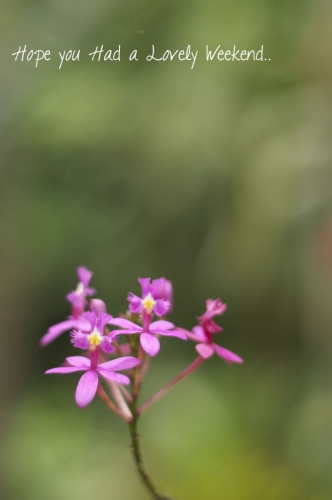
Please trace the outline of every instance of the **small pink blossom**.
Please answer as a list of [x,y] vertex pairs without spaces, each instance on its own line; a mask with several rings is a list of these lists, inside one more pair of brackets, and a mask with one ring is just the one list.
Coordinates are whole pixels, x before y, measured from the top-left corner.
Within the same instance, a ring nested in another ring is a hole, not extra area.
[[75,319],[79,317],[83,312],[87,304],[87,297],[95,294],[96,292],[94,288],[89,288],[89,284],[93,273],[85,267],[80,267],[77,269],[77,273],[79,280],[79,282],[75,291],[70,292],[66,297],[68,301],[72,304],[72,315]]
[[74,346],[85,350],[94,351],[101,349],[105,352],[110,353],[114,352],[114,348],[111,344],[114,334],[105,335],[105,326],[112,320],[112,316],[101,311],[98,315],[94,312],[84,312],[81,317],[89,324],[84,329],[74,330],[71,334],[71,341]]
[[65,374],[82,371],[85,372],[80,379],[77,386],[75,397],[76,402],[79,407],[82,408],[88,405],[93,399],[97,391],[98,385],[98,380],[100,376],[107,380],[114,381],[123,384],[130,384],[130,379],[126,376],[115,372],[130,369],[140,364],[140,360],[132,356],[124,357],[98,364],[95,356],[91,358],[91,360],[81,356],[73,356],[66,358],[66,362],[72,366],[64,366],[51,369],[44,372],[47,374]]
[[142,298],[139,297],[130,292],[128,295],[129,306],[129,310],[133,313],[138,314],[136,313],[145,314],[151,316],[153,312],[158,316],[164,316],[169,311],[170,307],[170,302],[162,298],[158,298],[158,291],[160,287],[161,283],[161,279],[154,280],[150,284],[150,278],[140,278],[138,280],[142,288]]
[[206,311],[203,315],[199,317],[199,325],[195,326],[191,332],[186,331],[187,337],[198,343],[195,347],[200,356],[206,359],[213,355],[214,352],[228,363],[234,362],[239,363],[243,362],[242,358],[228,350],[212,342],[213,335],[222,331],[222,328],[213,321],[212,318],[217,315],[221,315],[226,309],[226,304],[223,304],[220,299],[213,300],[209,299],[206,302]]
[[77,272],[79,282],[75,291],[70,292],[66,297],[72,306],[72,314],[65,320],[50,327],[47,332],[40,340],[40,345],[45,346],[52,342],[63,333],[72,329],[81,330],[88,327],[85,319],[82,319],[82,314],[87,304],[87,297],[93,295],[96,291],[93,289],[88,287],[93,273],[84,267],[78,267]]

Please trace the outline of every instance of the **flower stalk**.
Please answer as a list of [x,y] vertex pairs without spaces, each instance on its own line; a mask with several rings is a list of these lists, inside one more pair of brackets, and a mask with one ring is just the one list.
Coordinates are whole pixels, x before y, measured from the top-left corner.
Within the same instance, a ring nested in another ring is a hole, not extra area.
[[[152,500],[176,500],[175,498],[170,496],[166,493],[160,493],[152,480],[144,465],[144,464],[140,447],[140,437],[137,431],[137,428],[139,416],[139,411],[138,413],[137,408],[139,393],[139,387],[136,395],[133,395],[133,400],[130,406],[131,411],[133,416],[132,420],[128,423],[131,440],[131,444],[130,449],[131,449],[136,469],[143,483],[148,490],[152,495]],[[139,368],[137,367],[135,371]]]
[[199,355],[188,367],[170,381],[138,408],[137,412],[140,416],[150,405],[159,399],[178,382],[190,374],[200,366],[205,360]]
[[[123,419],[128,422],[129,421],[128,419],[121,411],[110,399],[104,390],[100,383],[98,384],[97,393],[98,395],[105,403],[110,409],[112,411]],[[131,419],[133,417],[130,417],[130,421]]]

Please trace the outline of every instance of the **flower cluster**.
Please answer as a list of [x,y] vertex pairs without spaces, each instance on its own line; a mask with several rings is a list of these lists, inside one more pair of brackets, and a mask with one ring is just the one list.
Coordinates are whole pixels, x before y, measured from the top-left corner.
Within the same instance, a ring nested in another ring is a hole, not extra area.
[[[243,359],[230,351],[212,342],[213,335],[223,330],[212,318],[225,312],[227,306],[218,299],[206,301],[206,311],[198,318],[199,324],[190,331],[177,327],[169,321],[165,319],[172,309],[172,283],[164,278],[153,280],[149,278],[138,279],[142,290],[141,297],[129,292],[128,297],[129,307],[126,315],[115,318],[106,312],[106,305],[101,299],[89,298],[97,292],[89,286],[93,273],[84,267],[78,267],[77,272],[79,282],[75,290],[69,293],[66,298],[71,303],[71,315],[64,321],[50,327],[47,333],[39,340],[42,347],[56,339],[59,335],[69,330],[73,346],[85,351],[85,356],[69,356],[63,366],[47,370],[47,374],[64,374],[82,371],[84,372],[78,384],[76,392],[76,401],[79,407],[83,407],[91,402],[98,390],[104,395],[100,382],[99,377],[117,384],[111,386],[113,395],[123,416],[133,418],[125,400],[131,401],[132,397],[126,390],[125,394],[123,385],[134,384],[133,391],[141,385],[151,357],[156,356],[160,349],[160,336],[173,337],[183,340],[189,339],[197,342],[196,349],[199,355],[197,366],[205,359],[209,358],[214,352],[228,363],[241,363]],[[116,372],[122,370],[131,370],[137,366],[137,373],[131,373],[130,377]],[[117,359],[108,360],[107,355],[118,355]],[[120,343],[121,336],[125,336],[127,343]],[[145,367],[139,367],[143,362]],[[183,373],[188,373],[188,367]]]
[[[84,351],[83,356],[68,356],[63,365],[46,371],[47,374],[66,374],[76,372],[83,372],[77,386],[75,398],[77,405],[82,408],[88,405],[97,394],[113,412],[128,422],[132,443],[131,447],[137,470],[143,482],[154,498],[162,500],[171,498],[158,492],[143,465],[137,431],[137,421],[143,411],[178,382],[199,367],[204,361],[215,353],[229,363],[242,363],[242,359],[237,355],[213,342],[213,336],[223,330],[213,319],[224,312],[227,306],[218,299],[206,301],[206,310],[198,319],[199,324],[190,331],[176,326],[166,319],[173,307],[173,291],[171,282],[163,278],[158,279],[142,278],[138,280],[142,290],[141,297],[129,292],[128,297],[129,306],[126,314],[121,314],[115,318],[107,313],[106,305],[101,299],[91,298],[97,292],[89,286],[93,273],[84,267],[78,267],[77,272],[79,282],[75,290],[69,293],[66,298],[71,305],[71,314],[66,320],[50,327],[46,334],[39,340],[42,346],[49,344],[64,332],[69,331],[72,345]],[[174,337],[184,341],[189,339],[195,342],[198,357],[178,375],[138,408],[138,402],[141,386],[148,370],[152,358],[157,355],[161,347],[160,337]],[[108,393],[104,390],[101,381],[108,387]],[[124,386],[130,386],[129,392]],[[126,374],[118,373],[126,370]]]

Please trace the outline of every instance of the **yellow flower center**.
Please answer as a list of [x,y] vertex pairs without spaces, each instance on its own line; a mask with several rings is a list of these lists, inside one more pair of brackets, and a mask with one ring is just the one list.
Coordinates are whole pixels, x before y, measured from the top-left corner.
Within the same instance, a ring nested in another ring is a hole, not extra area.
[[100,345],[102,341],[102,337],[97,329],[95,328],[92,333],[89,334],[88,337],[90,345],[90,350],[93,351]]
[[149,314],[151,314],[154,306],[156,303],[151,294],[150,292],[142,301],[142,304],[145,311]]

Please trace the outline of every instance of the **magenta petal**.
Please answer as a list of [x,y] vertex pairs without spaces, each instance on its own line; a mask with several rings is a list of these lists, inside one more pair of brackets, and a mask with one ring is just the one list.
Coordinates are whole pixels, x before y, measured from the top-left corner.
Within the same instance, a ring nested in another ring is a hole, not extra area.
[[103,333],[105,325],[109,323],[112,318],[112,316],[106,313],[101,312],[98,317],[96,325],[99,332]]
[[179,338],[183,340],[187,340],[187,337],[184,332],[176,330],[160,330],[153,333],[159,334],[165,336],[170,336]]
[[107,369],[100,368],[100,364],[97,368],[98,373],[103,377],[108,380],[110,380],[115,381],[119,383],[128,385],[130,383],[130,379],[126,376],[112,371],[108,371]]
[[86,330],[88,332],[92,332],[95,327],[96,327],[97,323],[98,315],[94,312],[90,311],[86,311],[81,316],[86,323],[88,327]]
[[129,302],[129,309],[133,314],[138,313],[141,311],[142,307],[142,302],[141,298],[137,297],[137,296],[130,292],[127,298]]
[[82,356],[69,356],[71,357],[67,357],[66,360],[71,365],[75,367],[83,368],[88,369],[90,368],[90,361],[89,359]]
[[207,299],[206,302],[206,309],[207,309],[206,313],[204,313],[205,318],[206,316],[211,318],[217,315],[220,315],[224,313],[227,307],[227,305],[223,303],[222,303],[220,299],[212,300],[214,299]]
[[54,340],[60,335],[66,331],[70,330],[76,326],[76,320],[72,319],[70,319],[51,326],[48,331],[40,340],[40,345],[44,346],[48,344]]
[[84,367],[58,367],[56,368],[50,369],[45,372],[45,374],[66,374],[80,371],[84,371],[87,369]]
[[145,352],[151,356],[154,356],[159,352],[160,348],[160,343],[158,339],[153,335],[149,333],[142,333],[140,337],[140,342],[142,347]]
[[154,299],[164,299],[170,302],[170,306],[171,306],[168,312],[171,312],[172,306],[172,302],[173,290],[172,283],[168,280],[166,278],[162,277],[162,278],[155,280],[152,281],[151,289],[151,293]]
[[169,330],[173,328],[174,328],[174,324],[168,321],[162,320],[157,320],[159,321],[152,322],[150,326],[150,331],[152,332],[157,329],[165,330]]
[[86,333],[91,331],[91,325],[89,321],[83,317],[80,318],[75,320],[74,319],[75,323],[73,327],[74,328],[83,332]]
[[101,347],[104,352],[111,353],[115,350],[114,346],[111,345],[111,338],[107,337],[109,336],[104,336],[101,343]]
[[93,274],[93,273],[83,266],[77,268],[77,273],[79,281],[82,282],[85,287],[87,287],[88,286],[90,281]]
[[192,332],[202,341],[206,341],[206,337],[204,331],[202,327],[197,325],[198,326],[193,327]]
[[243,360],[239,356],[224,348],[216,344],[212,344],[217,355],[224,359],[228,363],[236,362],[237,363],[243,363]]
[[211,319],[207,319],[209,320],[205,320],[202,324],[204,324],[204,328],[209,332],[215,334],[213,333],[218,333],[222,331],[223,329]]
[[139,278],[138,281],[140,284],[142,288],[142,297],[145,298],[146,294],[147,296],[149,292],[150,294],[150,278]]
[[72,291],[66,295],[66,299],[70,302],[74,302],[77,298],[77,293],[74,291]]
[[109,324],[121,327],[121,328],[125,328],[129,330],[134,330],[141,331],[141,327],[140,327],[134,323],[124,318],[113,318],[113,319],[109,321]]
[[71,342],[75,347],[86,350],[90,347],[90,341],[89,343],[88,335],[80,332],[75,332],[75,331],[71,333]]
[[112,335],[112,338],[116,337],[117,335],[126,334],[137,334],[143,332],[143,331],[142,327],[140,330],[128,330],[124,329],[118,330],[113,330],[109,333]]
[[157,299],[153,309],[153,312],[158,316],[163,316],[167,314],[170,308],[170,302],[166,300],[161,299]]
[[98,369],[100,366],[102,369],[106,369],[112,371],[124,370],[132,368],[140,364],[141,362],[140,360],[134,357],[130,356],[123,356],[125,357],[117,358],[117,359],[105,362],[98,365]]
[[98,375],[96,370],[88,370],[81,378],[77,386],[75,397],[76,402],[79,407],[82,408],[89,404],[95,396],[97,390],[98,384]]
[[195,347],[197,351],[200,355],[202,357],[205,359],[206,359],[213,355],[214,354],[214,350],[212,346],[208,344],[204,343],[199,343],[201,344],[197,344]]

